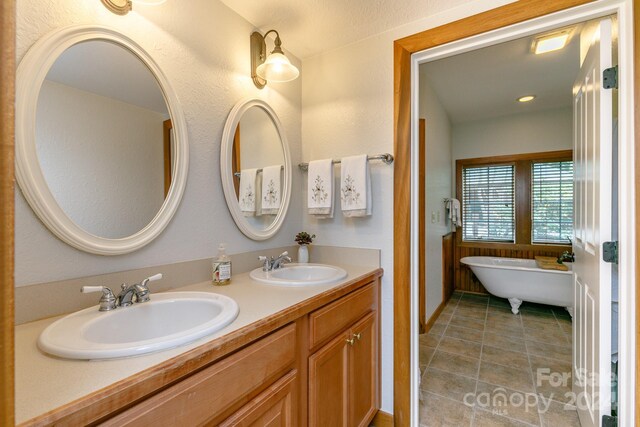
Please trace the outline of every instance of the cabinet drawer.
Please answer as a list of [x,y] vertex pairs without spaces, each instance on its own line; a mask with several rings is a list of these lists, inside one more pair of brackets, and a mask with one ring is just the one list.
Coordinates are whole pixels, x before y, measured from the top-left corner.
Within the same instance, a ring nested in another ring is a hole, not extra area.
[[217,419],[231,407],[249,394],[262,388],[265,384],[288,370],[294,364],[296,352],[295,347],[296,330],[292,324],[254,343],[235,354],[230,356],[133,407],[103,424],[109,426],[199,425]]
[[296,384],[297,372],[294,370],[279,380],[221,424],[220,427],[229,427],[233,426],[244,427],[264,426],[275,427],[289,427],[293,425],[296,418],[294,399]]
[[310,349],[329,339],[338,333],[350,326],[368,312],[375,309],[376,305],[376,289],[375,282],[372,282],[360,289],[332,303],[313,312],[309,316],[309,330]]

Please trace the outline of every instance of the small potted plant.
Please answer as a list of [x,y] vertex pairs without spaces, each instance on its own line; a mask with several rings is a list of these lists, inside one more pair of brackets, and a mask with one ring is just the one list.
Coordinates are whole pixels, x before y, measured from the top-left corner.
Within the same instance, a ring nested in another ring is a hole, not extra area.
[[316,236],[303,231],[298,233],[295,237],[295,242],[299,244],[298,253],[298,263],[308,263],[309,260],[308,245],[311,244],[313,240]]

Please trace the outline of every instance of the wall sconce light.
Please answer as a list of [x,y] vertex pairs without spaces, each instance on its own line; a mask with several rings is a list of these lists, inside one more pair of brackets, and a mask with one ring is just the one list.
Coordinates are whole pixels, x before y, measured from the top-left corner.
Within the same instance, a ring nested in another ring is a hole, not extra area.
[[[251,75],[255,85],[261,89],[266,85],[267,81],[280,82],[286,82],[296,79],[299,75],[299,71],[289,60],[284,54],[281,48],[281,41],[277,30],[269,30],[264,36],[258,32],[253,32],[250,37],[251,55]],[[272,32],[276,34],[274,50],[267,56],[266,43],[266,36]]]
[[[112,12],[119,15],[125,15],[132,10],[132,0],[100,0],[106,8]],[[137,4],[152,5],[158,5],[163,3],[167,0],[135,0]]]

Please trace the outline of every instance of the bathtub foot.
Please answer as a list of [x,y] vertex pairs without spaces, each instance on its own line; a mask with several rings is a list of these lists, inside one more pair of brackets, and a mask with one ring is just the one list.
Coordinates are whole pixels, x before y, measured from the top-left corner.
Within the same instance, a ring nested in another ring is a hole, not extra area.
[[511,310],[513,314],[518,314],[519,312],[519,308],[523,301],[517,298],[509,298],[508,300],[511,305]]
[[573,307],[565,307],[565,310],[569,313],[571,318],[573,319],[574,311]]

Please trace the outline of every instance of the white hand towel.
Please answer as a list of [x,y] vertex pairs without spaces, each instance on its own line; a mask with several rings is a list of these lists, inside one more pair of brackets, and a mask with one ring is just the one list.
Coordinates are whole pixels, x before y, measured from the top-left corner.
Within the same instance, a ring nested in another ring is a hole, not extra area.
[[257,169],[247,169],[241,170],[240,177],[238,201],[239,203],[240,209],[244,216],[248,217],[255,216],[256,212],[256,183]]
[[256,174],[255,189],[255,201],[256,199],[255,216],[257,217],[262,215],[262,205],[261,201],[262,189],[262,173],[260,172]]
[[261,197],[262,203],[262,215],[276,215],[279,210],[281,202],[281,175],[282,165],[276,165],[263,168],[262,179],[262,193]]
[[366,155],[359,155],[343,158],[341,161],[341,182],[340,186],[341,196],[341,206],[344,216],[349,217],[362,217],[371,215],[372,211],[371,188],[371,184],[369,166]]
[[308,173],[308,206],[309,214],[321,218],[333,218],[334,212],[333,194],[334,190],[334,168],[332,159],[323,159],[309,162]]
[[452,199],[447,199],[445,205],[446,209],[448,209],[448,216],[450,220],[452,225],[457,228],[458,227],[462,227],[460,201],[454,198]]

